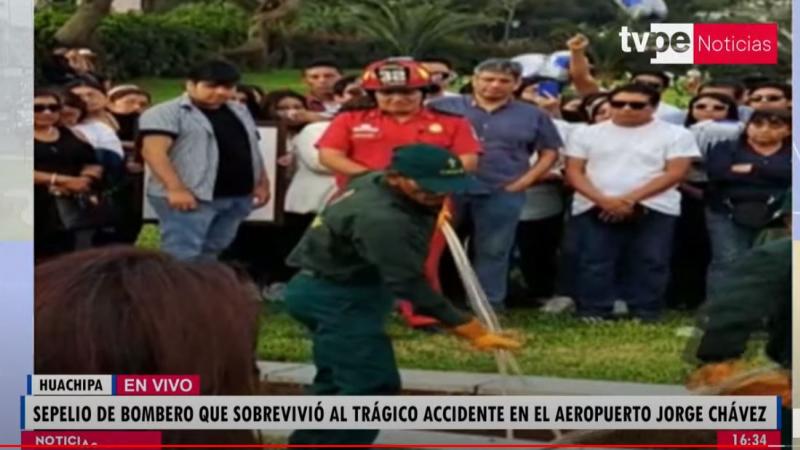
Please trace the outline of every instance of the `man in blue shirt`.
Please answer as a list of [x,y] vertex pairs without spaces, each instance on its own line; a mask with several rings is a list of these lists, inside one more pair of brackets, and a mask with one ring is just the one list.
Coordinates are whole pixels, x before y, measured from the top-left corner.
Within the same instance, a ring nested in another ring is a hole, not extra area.
[[[525,200],[525,190],[546,175],[557,159],[562,142],[553,123],[547,114],[533,105],[515,100],[514,93],[520,85],[522,66],[518,63],[503,59],[491,59],[478,64],[472,78],[473,94],[469,95],[441,98],[430,103],[432,109],[462,115],[470,121],[481,143],[483,150],[476,175],[480,182],[477,188],[455,199],[457,217],[470,217],[473,222],[474,264],[477,275],[490,301],[497,310],[504,310],[510,255],[521,210]],[[531,166],[531,156],[535,151],[539,156]]]

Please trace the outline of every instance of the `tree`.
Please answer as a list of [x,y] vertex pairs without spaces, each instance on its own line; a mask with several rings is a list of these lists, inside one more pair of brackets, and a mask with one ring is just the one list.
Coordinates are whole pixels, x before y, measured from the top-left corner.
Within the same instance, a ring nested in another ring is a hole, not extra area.
[[774,22],[778,24],[778,49],[780,59],[784,61],[791,61],[791,48],[792,44],[791,23],[791,12],[792,4],[791,0],[768,0],[744,1],[740,0],[730,8],[722,11],[727,20],[734,22],[747,23],[757,23]]
[[83,0],[71,17],[67,21],[55,34],[55,40],[62,45],[73,46],[89,46],[91,42],[94,32],[101,22],[111,11],[112,0]]
[[509,42],[512,27],[515,20],[517,9],[523,2],[525,0],[500,0],[500,4],[505,13],[504,24],[503,39],[503,43],[506,44]]
[[245,7],[255,5],[252,15],[251,23],[248,33],[248,38],[246,42],[236,48],[225,51],[224,55],[246,66],[265,67],[270,50],[275,47],[276,41],[282,33],[275,32],[293,20],[296,11],[301,4],[301,0],[233,0],[238,6]]
[[359,31],[385,45],[387,50],[397,55],[421,57],[432,48],[447,38],[457,37],[472,27],[493,23],[495,20],[476,13],[463,13],[458,11],[449,0],[430,0],[421,2],[410,0],[362,0],[361,4],[352,6],[352,20],[359,24]]

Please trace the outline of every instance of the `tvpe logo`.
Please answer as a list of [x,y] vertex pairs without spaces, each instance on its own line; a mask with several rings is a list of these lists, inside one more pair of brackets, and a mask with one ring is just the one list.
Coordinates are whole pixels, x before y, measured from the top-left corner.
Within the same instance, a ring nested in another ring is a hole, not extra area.
[[649,61],[654,64],[777,64],[778,51],[777,36],[777,23],[757,24],[679,24],[655,23],[650,25],[650,32],[634,32],[629,30],[627,26],[622,27],[620,33],[621,50],[626,53],[654,51],[656,55]]

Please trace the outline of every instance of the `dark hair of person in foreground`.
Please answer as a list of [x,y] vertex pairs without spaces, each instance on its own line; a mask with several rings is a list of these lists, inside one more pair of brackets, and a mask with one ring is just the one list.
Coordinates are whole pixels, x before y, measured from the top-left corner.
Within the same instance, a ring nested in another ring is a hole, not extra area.
[[[258,376],[254,356],[259,305],[249,296],[232,270],[218,263],[191,263],[177,261],[167,254],[128,247],[108,247],[65,255],[35,267],[35,373],[41,374],[199,374],[201,395],[248,395],[257,393]],[[211,430],[207,431],[164,431],[162,443],[205,444],[256,443],[255,434],[246,430]]]

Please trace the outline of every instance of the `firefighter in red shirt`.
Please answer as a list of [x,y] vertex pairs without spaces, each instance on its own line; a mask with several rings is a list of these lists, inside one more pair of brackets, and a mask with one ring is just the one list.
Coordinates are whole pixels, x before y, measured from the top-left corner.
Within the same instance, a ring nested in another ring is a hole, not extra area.
[[[481,147],[469,122],[462,117],[434,111],[424,107],[425,96],[432,88],[433,82],[429,73],[420,63],[406,58],[391,58],[370,64],[362,75],[361,86],[374,101],[374,107],[362,110],[344,112],[337,115],[316,145],[320,153],[320,162],[337,174],[337,183],[340,188],[345,186],[349,178],[371,171],[386,169],[391,161],[393,149],[409,144],[422,143],[434,145],[448,150],[458,156],[467,172],[477,169],[478,155]],[[439,290],[438,271],[439,260],[445,247],[445,241],[441,232],[436,232],[432,238],[429,256],[426,266],[427,277],[435,289]],[[436,324],[435,319],[413,314],[410,302],[401,301],[399,305],[402,314],[411,326],[422,327]]]
[[444,148],[459,156],[466,170],[475,170],[480,145],[468,121],[461,117],[433,111],[423,106],[425,96],[432,86],[430,74],[421,64],[408,59],[394,58],[377,62],[368,66],[361,79],[361,86],[375,101],[375,108],[339,113],[317,143],[321,163],[335,172],[339,186],[343,187],[349,178],[369,171],[385,169],[391,160],[393,148],[418,143],[430,144]]

